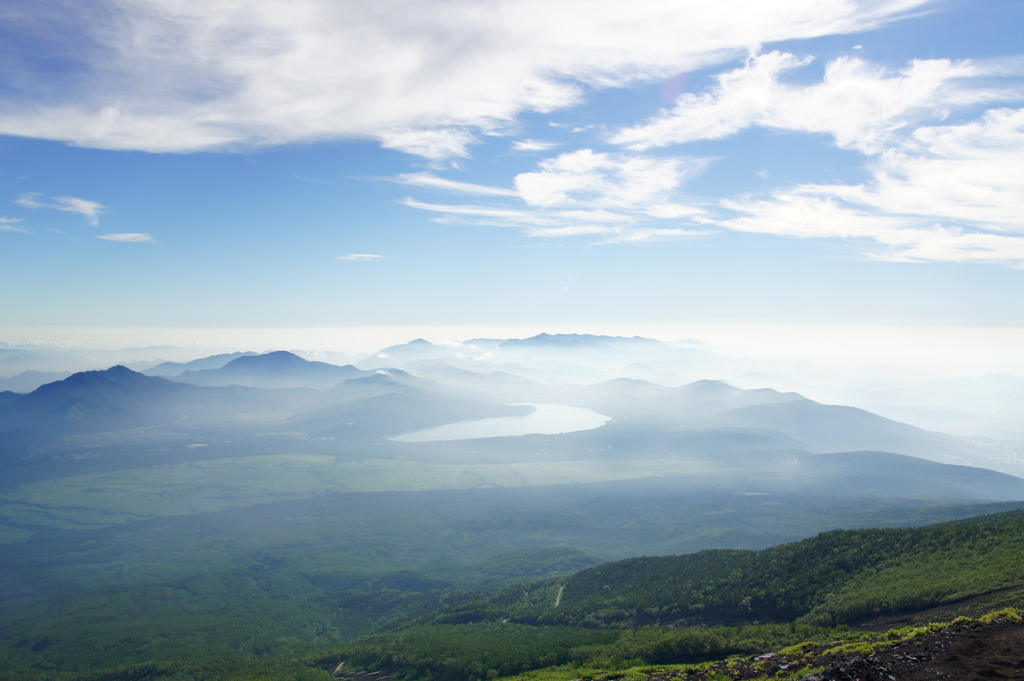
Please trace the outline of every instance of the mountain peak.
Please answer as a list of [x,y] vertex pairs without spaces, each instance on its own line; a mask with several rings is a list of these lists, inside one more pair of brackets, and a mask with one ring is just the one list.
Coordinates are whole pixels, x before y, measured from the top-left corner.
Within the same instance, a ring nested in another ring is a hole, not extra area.
[[292,352],[280,350],[268,352],[263,354],[240,357],[233,360],[224,366],[225,369],[254,368],[258,367],[265,368],[285,368],[302,366],[310,363],[306,360]]
[[104,370],[94,370],[75,373],[62,380],[46,385],[55,385],[62,384],[66,386],[96,386],[106,384],[124,384],[129,381],[136,382],[147,380],[151,378],[130,369],[122,365],[116,365]]
[[541,333],[525,339],[508,339],[499,344],[504,347],[527,346],[560,347],[573,348],[587,346],[614,346],[657,343],[657,341],[638,336],[629,337],[571,333],[567,334],[563,333],[559,334]]
[[211,386],[240,385],[265,388],[297,388],[301,387],[318,388],[328,387],[365,373],[350,365],[341,366],[323,362],[307,360],[289,351],[273,351],[262,354],[239,357],[220,368],[185,372],[177,376],[175,380],[196,385]]
[[164,362],[143,371],[146,375],[155,376],[175,376],[188,371],[221,368],[231,361],[238,358],[257,354],[250,351],[240,351],[229,353],[222,353],[184,362]]
[[681,387],[681,389],[690,392],[697,392],[722,395],[744,392],[741,389],[733,386],[721,380],[709,379],[701,379]]
[[78,372],[62,380],[55,381],[41,386],[24,397],[28,404],[36,404],[56,400],[97,399],[101,396],[128,395],[141,395],[153,390],[165,390],[169,385],[173,389],[178,388],[173,383],[161,378],[147,376],[121,365],[117,365],[107,369]]
[[253,356],[252,358],[262,361],[285,362],[291,362],[295,363],[308,361],[289,351],[280,350],[278,351],[273,351]]

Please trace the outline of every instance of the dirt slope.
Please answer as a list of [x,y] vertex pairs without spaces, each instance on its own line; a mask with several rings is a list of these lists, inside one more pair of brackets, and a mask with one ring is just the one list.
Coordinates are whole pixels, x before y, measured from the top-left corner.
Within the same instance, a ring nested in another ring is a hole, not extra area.
[[817,644],[803,647],[797,652],[780,652],[716,662],[701,669],[652,673],[648,681],[718,681],[722,679],[779,679],[806,681],[978,681],[995,679],[1024,681],[1024,624],[1009,618],[997,618],[990,622],[975,621],[953,624],[942,630],[891,643],[874,644],[873,651],[868,646],[829,644]]

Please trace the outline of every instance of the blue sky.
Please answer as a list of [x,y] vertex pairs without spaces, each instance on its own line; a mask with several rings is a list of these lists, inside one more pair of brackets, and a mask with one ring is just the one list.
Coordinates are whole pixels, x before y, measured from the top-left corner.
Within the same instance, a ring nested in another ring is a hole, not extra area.
[[234,343],[230,329],[463,329],[580,330],[695,335],[712,325],[919,327],[1024,328],[1024,48],[1024,3],[909,0],[739,2],[534,0],[341,3],[325,0],[180,3],[169,0],[52,1],[0,8],[0,322],[0,340],[124,338],[132,343],[180,342],[167,330],[184,329],[211,346]]

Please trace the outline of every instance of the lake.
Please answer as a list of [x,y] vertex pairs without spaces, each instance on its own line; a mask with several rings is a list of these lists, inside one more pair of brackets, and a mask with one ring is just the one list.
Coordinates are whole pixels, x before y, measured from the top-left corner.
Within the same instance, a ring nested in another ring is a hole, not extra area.
[[532,434],[556,434],[589,430],[605,425],[611,418],[585,408],[554,404],[529,404],[535,411],[522,416],[498,417],[451,423],[436,427],[402,434],[388,439],[400,442],[429,442],[498,437],[518,436]]

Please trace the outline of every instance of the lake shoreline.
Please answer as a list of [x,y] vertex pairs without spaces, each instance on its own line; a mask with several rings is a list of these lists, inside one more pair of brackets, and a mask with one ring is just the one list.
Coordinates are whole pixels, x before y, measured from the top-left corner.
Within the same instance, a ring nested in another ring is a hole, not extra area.
[[387,438],[391,441],[414,443],[517,436],[537,434],[559,434],[596,429],[607,424],[612,418],[586,408],[555,404],[539,403],[513,406],[528,406],[534,409],[527,415],[489,418],[455,422],[431,428],[414,431]]

